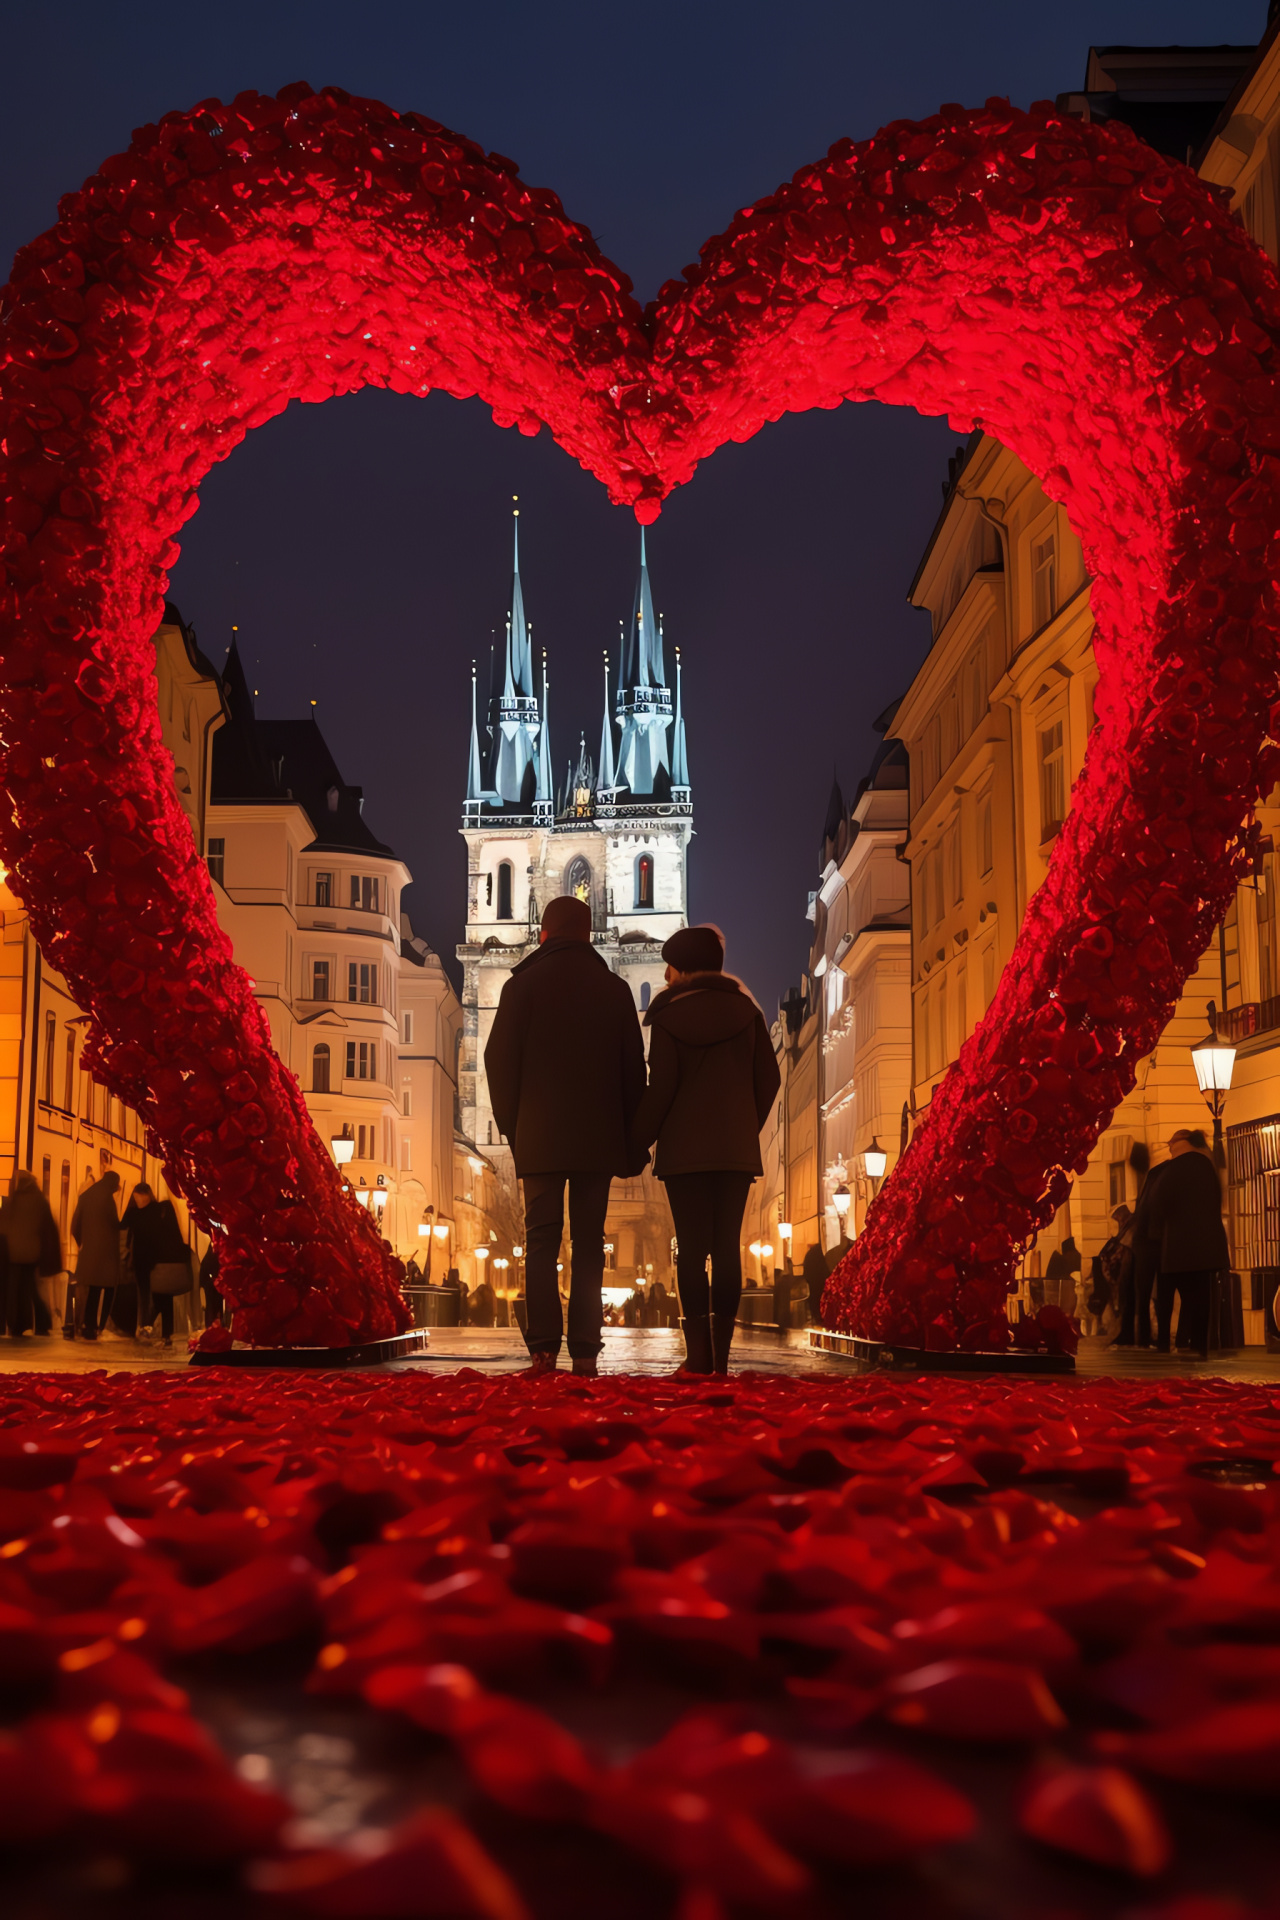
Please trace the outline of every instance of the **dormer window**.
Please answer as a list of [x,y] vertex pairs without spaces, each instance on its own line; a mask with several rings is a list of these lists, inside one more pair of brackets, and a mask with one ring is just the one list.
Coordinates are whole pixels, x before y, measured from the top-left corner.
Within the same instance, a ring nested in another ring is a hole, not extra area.
[[326,796],[327,808],[330,813],[337,813],[340,799],[340,790],[336,785],[332,785],[327,789]]

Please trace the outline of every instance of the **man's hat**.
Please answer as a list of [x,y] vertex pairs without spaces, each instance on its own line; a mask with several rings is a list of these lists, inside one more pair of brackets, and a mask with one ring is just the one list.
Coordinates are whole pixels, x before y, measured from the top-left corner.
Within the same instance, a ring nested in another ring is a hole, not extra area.
[[719,972],[723,970],[725,953],[723,937],[714,926],[702,925],[683,928],[671,936],[661,948],[663,960],[680,973]]
[[547,939],[572,939],[589,941],[592,929],[591,909],[588,903],[572,895],[554,897],[548,902],[542,914],[541,928]]

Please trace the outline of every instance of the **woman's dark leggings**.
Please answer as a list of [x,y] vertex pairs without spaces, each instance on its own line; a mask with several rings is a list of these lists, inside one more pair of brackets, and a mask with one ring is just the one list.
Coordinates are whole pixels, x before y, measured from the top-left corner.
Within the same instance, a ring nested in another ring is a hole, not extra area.
[[[746,1172],[724,1171],[670,1176],[665,1183],[678,1241],[677,1272],[681,1308],[686,1319],[704,1318],[711,1311],[724,1315],[736,1315],[742,1291],[740,1236],[746,1202],[754,1176]],[[710,1287],[706,1273],[708,1258],[711,1264]]]

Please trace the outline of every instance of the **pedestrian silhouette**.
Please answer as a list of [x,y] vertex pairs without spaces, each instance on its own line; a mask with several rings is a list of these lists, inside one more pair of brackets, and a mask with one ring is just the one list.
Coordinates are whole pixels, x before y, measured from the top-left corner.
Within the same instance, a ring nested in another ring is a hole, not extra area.
[[605,1223],[611,1179],[640,1171],[648,1157],[634,1155],[628,1137],[645,1085],[644,1049],[632,993],[591,945],[591,908],[573,896],[551,900],[543,913],[539,948],[514,969],[501,994],[484,1058],[494,1118],[511,1149],[524,1192],[527,1344],[534,1373],[553,1372],[565,1332],[556,1272],[567,1190],[571,1255],[567,1343],[574,1373],[595,1375],[601,1342]]

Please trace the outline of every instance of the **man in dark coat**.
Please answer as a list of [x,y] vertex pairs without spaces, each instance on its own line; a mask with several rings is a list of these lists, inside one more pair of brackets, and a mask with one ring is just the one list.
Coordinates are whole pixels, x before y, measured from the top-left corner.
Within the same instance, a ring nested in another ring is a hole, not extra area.
[[82,1338],[96,1342],[101,1325],[105,1326],[112,1294],[120,1279],[120,1223],[115,1199],[120,1186],[120,1175],[110,1167],[79,1195],[70,1230],[78,1249],[74,1280],[76,1303],[82,1310]]
[[605,1220],[611,1179],[640,1170],[629,1148],[629,1130],[645,1088],[644,1044],[631,991],[592,948],[590,907],[574,897],[561,897],[547,903],[538,950],[515,968],[503,989],[485,1053],[485,1068],[495,1120],[512,1149],[524,1196],[528,1345],[535,1373],[554,1371],[564,1332],[556,1265],[563,1228],[566,1184],[572,1252],[567,1341],[574,1372],[594,1376],[601,1342]]
[[[632,1132],[637,1151],[656,1141],[655,1173],[666,1185],[678,1242],[677,1279],[684,1320],[687,1372],[725,1372],[741,1293],[741,1226],[750,1185],[763,1173],[758,1137],[781,1084],[777,1060],[760,1009],[737,980],[723,972],[724,942],[713,927],[688,927],[671,936],[662,949],[670,985],[652,1002],[645,1021],[650,1028],[649,1084]],[[709,1290],[706,1273],[708,1258],[713,1271]]]
[[1212,1276],[1229,1268],[1228,1242],[1222,1216],[1222,1185],[1202,1132],[1183,1129],[1170,1138],[1170,1174],[1160,1181],[1150,1211],[1150,1225],[1161,1246],[1156,1290],[1157,1348],[1169,1352],[1171,1320],[1175,1290],[1180,1300],[1180,1332],[1192,1353],[1207,1359]]

